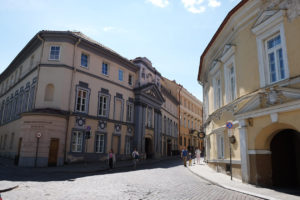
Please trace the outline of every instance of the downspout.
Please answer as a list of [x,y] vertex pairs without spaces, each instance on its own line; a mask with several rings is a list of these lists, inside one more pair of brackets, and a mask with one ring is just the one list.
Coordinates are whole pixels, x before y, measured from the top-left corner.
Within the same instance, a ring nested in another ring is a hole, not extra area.
[[[180,89],[179,90],[179,112],[178,110],[179,114],[179,118],[178,129],[179,137],[181,137],[180,129],[181,121],[180,109],[181,103],[181,98],[180,94],[183,87],[183,86],[179,84]],[[183,142],[181,138],[181,145],[180,145],[181,147]],[[179,140],[180,142],[180,139]]]
[[75,57],[76,49],[80,42],[81,42],[81,38],[78,38],[77,42],[74,44],[73,55],[72,65],[73,69],[70,83],[70,87],[68,103],[69,107],[66,121],[67,120],[65,136],[65,140],[64,155],[64,162],[66,162],[67,156],[67,146],[69,127],[71,112],[72,108],[71,107],[71,97],[73,89],[73,87],[74,77],[76,72],[76,68],[74,64],[75,64]]
[[40,71],[40,67],[43,55],[45,41],[40,35],[39,33],[38,36],[37,34],[38,39],[42,41],[42,48],[40,58],[39,64],[37,66],[37,81],[35,89],[35,93],[33,103],[34,107],[32,108],[35,108],[36,100],[38,86],[39,80]]

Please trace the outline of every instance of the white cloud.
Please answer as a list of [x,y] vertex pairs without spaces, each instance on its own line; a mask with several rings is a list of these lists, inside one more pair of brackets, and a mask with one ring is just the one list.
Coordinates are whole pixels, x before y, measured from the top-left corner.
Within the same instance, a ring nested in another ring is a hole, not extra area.
[[189,12],[196,13],[203,13],[206,9],[207,8],[203,5],[204,1],[205,0],[181,0],[184,5],[184,6]]
[[221,4],[221,2],[217,0],[209,0],[208,6],[213,7],[219,7]]
[[167,6],[168,6],[169,2],[169,0],[147,0],[147,1],[152,3],[153,5],[163,8]]

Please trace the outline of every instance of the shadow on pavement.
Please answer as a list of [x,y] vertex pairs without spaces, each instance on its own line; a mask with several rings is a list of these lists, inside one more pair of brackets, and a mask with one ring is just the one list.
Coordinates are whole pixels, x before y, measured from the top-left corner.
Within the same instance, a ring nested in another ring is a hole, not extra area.
[[[129,161],[126,163],[118,166],[117,164],[116,168],[111,170],[106,167],[102,164],[97,167],[97,163],[79,164],[72,164],[64,166],[58,167],[34,168],[17,167],[6,163],[3,164],[3,159],[0,160],[0,181],[17,181],[15,182],[24,181],[34,181],[38,182],[59,181],[73,181],[77,178],[98,175],[104,175],[118,173],[124,173],[141,170],[146,170],[158,168],[170,168],[178,166],[182,164],[181,160],[178,158],[173,158],[166,160],[148,160],[139,162],[136,169],[133,169],[133,162]],[[5,188],[0,188],[1,189]]]

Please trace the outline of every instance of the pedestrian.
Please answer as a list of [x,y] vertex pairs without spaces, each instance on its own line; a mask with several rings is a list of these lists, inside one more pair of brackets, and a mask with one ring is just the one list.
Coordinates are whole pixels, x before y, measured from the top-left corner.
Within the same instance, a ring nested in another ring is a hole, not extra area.
[[188,157],[189,162],[189,166],[192,166],[192,154],[193,153],[189,152]]
[[181,154],[181,158],[183,159],[183,163],[186,168],[187,157],[188,153],[186,149],[184,148],[183,147]]
[[139,158],[139,154],[137,150],[136,151],[136,147],[132,153],[133,161],[133,166],[135,170],[136,168],[136,166]]
[[197,164],[200,164],[200,159],[201,151],[198,147],[195,152],[197,160]]
[[115,155],[113,151],[113,149],[111,149],[108,154],[108,158],[110,170],[111,168],[112,170],[115,166],[116,158],[115,160]]

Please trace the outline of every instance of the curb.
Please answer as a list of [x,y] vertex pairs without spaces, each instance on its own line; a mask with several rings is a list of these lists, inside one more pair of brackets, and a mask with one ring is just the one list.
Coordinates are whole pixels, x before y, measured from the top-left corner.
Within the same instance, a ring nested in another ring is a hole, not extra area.
[[234,191],[245,194],[260,198],[270,200],[281,200],[279,199],[268,196],[262,195],[255,193],[250,192],[243,190],[227,186],[219,184],[220,183],[215,182],[204,177],[195,172],[188,167],[187,167],[190,172],[199,177],[211,183],[212,184],[220,187],[226,189],[233,191]]

